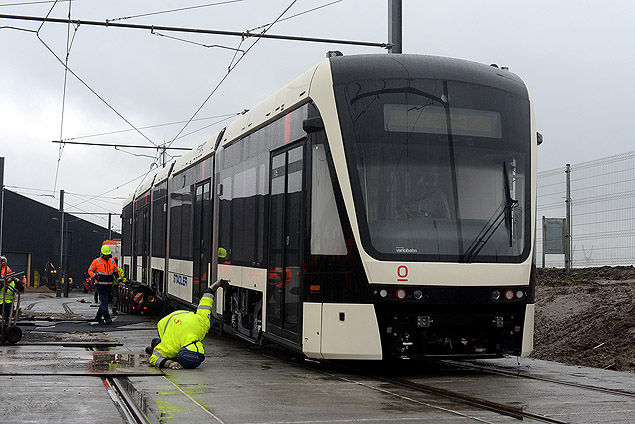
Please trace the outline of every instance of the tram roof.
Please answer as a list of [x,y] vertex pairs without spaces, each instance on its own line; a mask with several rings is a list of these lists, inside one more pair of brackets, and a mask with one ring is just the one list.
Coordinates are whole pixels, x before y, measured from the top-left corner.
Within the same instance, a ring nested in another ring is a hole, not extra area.
[[136,198],[140,196],[152,187],[152,185],[156,176],[156,173],[150,177],[146,179],[139,185],[135,191],[134,196]]
[[461,59],[425,55],[403,54],[367,54],[348,56],[334,57],[330,59],[334,85],[365,80],[400,79],[435,79],[456,81],[494,87],[528,98],[527,89],[522,79],[507,69],[492,65],[487,65]]

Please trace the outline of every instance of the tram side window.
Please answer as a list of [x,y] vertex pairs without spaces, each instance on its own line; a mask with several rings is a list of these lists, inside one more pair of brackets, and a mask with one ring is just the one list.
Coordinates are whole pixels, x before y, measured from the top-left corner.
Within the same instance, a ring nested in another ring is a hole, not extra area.
[[190,185],[171,193],[170,210],[170,258],[183,259],[187,260],[192,258],[192,195]]
[[162,197],[153,201],[153,206],[152,210],[153,216],[152,223],[153,227],[152,232],[153,237],[152,240],[152,257],[165,257],[166,221],[166,197]]
[[254,260],[255,249],[256,219],[257,214],[256,205],[256,167],[251,167],[235,174],[233,178],[232,212],[232,246],[233,260],[238,263],[251,264]]
[[218,231],[219,243],[219,247],[223,248],[227,251],[227,255],[223,260],[226,262],[232,262],[231,229],[231,204],[232,182],[231,175],[222,179],[221,185],[222,189],[222,193],[219,198],[219,227]]
[[170,210],[170,257],[177,258],[181,256],[180,242],[181,236],[181,215],[182,211],[181,202],[181,197],[175,193],[171,193]]
[[344,255],[348,253],[337,208],[331,180],[324,145],[317,144],[312,147],[312,159],[311,224],[311,255]]
[[140,208],[134,212],[135,217],[135,223],[134,230],[135,232],[134,236],[135,240],[134,249],[134,256],[141,256],[142,252],[141,250],[143,243],[143,236],[142,238],[144,224],[143,217],[143,210],[144,209]]
[[[269,159],[269,154],[264,136],[270,132],[263,129],[228,148],[225,164],[232,163],[232,167],[221,172],[222,190],[219,200],[219,247],[227,249],[227,255],[223,261],[246,266],[259,266],[265,262],[266,250],[265,246],[267,205],[266,195],[268,187],[266,165]],[[243,156],[238,157],[236,152],[242,152]],[[255,150],[260,148],[260,154]]]
[[122,226],[122,256],[131,256],[132,252],[132,216],[133,204],[131,203],[124,207],[123,211]]

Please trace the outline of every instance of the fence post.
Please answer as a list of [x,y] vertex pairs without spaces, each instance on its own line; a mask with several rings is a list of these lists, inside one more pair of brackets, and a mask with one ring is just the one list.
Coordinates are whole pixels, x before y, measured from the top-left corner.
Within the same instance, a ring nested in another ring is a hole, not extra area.
[[565,270],[568,275],[571,271],[572,263],[571,246],[572,248],[571,239],[571,194],[570,177],[571,173],[570,164],[566,164],[565,172],[566,176],[566,197],[565,201],[566,205],[565,242]]
[[544,270],[545,266],[545,240],[546,236],[545,221],[545,217],[543,214],[542,219],[542,267]]

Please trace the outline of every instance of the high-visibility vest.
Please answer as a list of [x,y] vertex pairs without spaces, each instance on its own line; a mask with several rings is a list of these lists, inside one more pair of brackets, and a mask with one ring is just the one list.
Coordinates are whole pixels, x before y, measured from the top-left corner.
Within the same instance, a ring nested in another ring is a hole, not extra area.
[[180,349],[193,343],[199,345],[199,353],[204,353],[202,343],[196,343],[202,341],[205,337],[210,327],[210,316],[214,299],[212,294],[205,293],[199,303],[196,313],[190,311],[180,310],[174,312],[161,319],[158,324],[158,331],[161,342],[154,347],[153,353],[149,359],[150,365],[161,366],[165,360],[174,360],[178,357],[178,353]]
[[112,258],[106,260],[101,257],[97,257],[91,264],[88,270],[88,274],[92,277],[94,276],[97,284],[108,285],[112,285],[115,278],[119,279],[120,277],[117,265]]
[[[120,277],[122,282],[124,283],[128,280],[127,279],[122,268],[120,267],[118,267],[119,277]],[[118,281],[116,277],[114,277],[113,282],[114,285],[118,285]]]
[[15,287],[15,282],[12,280],[8,285],[8,291],[4,286],[0,291],[0,305],[6,302],[7,304],[12,303],[14,299]]
[[[8,285],[8,290],[6,290],[4,286],[0,291],[0,304],[3,304],[6,300],[6,303],[13,303],[15,288],[15,284],[12,280]],[[6,275],[10,275],[12,272],[11,268],[7,265],[0,268],[0,277],[6,277]],[[5,291],[7,292],[5,296]],[[6,285],[6,280],[5,283]]]
[[5,276],[11,274],[12,272],[11,268],[7,265],[6,265],[0,268],[0,276]]

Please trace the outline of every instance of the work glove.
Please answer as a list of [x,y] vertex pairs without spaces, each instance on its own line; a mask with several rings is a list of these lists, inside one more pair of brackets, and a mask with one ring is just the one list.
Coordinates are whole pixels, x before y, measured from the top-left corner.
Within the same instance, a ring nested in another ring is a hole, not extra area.
[[221,279],[219,279],[209,287],[209,291],[211,291],[213,295],[219,287],[221,287],[225,290],[229,288],[229,284],[227,280]]
[[168,360],[167,360],[164,365],[164,368],[169,368],[173,370],[178,370],[183,369],[183,366],[176,361]]

